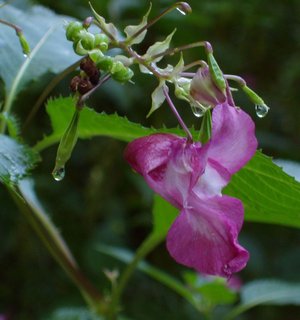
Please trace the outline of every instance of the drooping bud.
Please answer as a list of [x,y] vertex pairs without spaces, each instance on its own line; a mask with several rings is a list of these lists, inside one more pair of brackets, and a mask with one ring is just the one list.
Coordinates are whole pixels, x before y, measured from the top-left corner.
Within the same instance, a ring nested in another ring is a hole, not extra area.
[[113,66],[114,62],[112,57],[108,56],[104,56],[96,62],[97,68],[106,72],[110,72]]
[[92,33],[84,31],[81,31],[80,34],[81,43],[83,48],[87,50],[91,50],[94,49],[95,37]]
[[242,89],[247,95],[251,101],[255,104],[255,108],[257,116],[260,118],[262,118],[266,116],[269,110],[269,108],[265,103],[262,98],[246,85],[244,85],[243,84]]
[[190,94],[193,99],[205,107],[209,107],[213,108],[217,105],[221,103],[225,102],[226,98],[225,94],[217,87],[213,79],[208,66],[200,67],[191,82],[190,89]]
[[178,4],[177,2],[177,6],[176,9],[181,13],[184,15],[189,14],[192,12],[192,9],[190,5],[186,2],[179,2]]
[[61,139],[57,152],[55,167],[52,173],[53,176],[56,181],[61,181],[63,178],[65,174],[64,167],[65,169],[65,164],[70,158],[73,150],[76,143],[78,134],[77,135],[79,119],[80,111],[80,110],[76,109],[73,115],[72,119],[63,136]]
[[20,32],[17,32],[17,35],[23,51],[23,54],[26,56],[28,56],[30,52],[30,47],[22,31],[18,31]]

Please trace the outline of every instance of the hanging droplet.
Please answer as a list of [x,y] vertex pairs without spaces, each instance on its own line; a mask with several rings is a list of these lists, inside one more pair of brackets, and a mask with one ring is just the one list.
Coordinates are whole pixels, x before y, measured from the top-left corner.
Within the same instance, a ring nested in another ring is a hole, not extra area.
[[63,167],[58,167],[60,168],[55,168],[53,172],[52,171],[53,178],[57,181],[62,181],[65,175],[65,168]]
[[197,102],[198,103],[192,104],[191,105],[191,109],[194,115],[198,118],[203,117],[206,112],[209,108],[209,106],[207,107]]
[[186,15],[186,12],[180,9],[181,8],[176,8],[182,15]]
[[256,114],[259,118],[263,118],[264,117],[268,114],[269,108],[267,105],[263,104],[261,105],[255,105],[255,108]]
[[24,53],[23,56],[25,59],[29,56],[28,55]]
[[182,15],[186,15],[192,12],[192,10],[189,4],[185,2],[178,2],[180,3],[176,3],[176,8]]

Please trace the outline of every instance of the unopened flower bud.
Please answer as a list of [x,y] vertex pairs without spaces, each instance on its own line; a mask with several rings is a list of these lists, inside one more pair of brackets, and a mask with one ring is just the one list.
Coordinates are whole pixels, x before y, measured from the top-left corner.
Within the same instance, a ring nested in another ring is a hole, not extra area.
[[96,62],[97,68],[106,72],[110,72],[113,66],[114,62],[112,57],[108,56],[104,56]]
[[94,18],[90,16],[91,17],[87,17],[83,22],[83,24],[82,24],[85,29],[88,29],[91,25],[93,21]]
[[90,50],[94,49],[95,37],[92,33],[81,31],[80,33],[81,43],[83,48],[87,50]]
[[85,49],[82,45],[81,40],[78,41],[73,43],[73,49],[75,53],[81,56],[83,56],[87,54],[88,52],[89,51]]
[[66,28],[66,38],[70,41],[78,41],[80,37],[80,31],[82,31],[84,29],[81,23],[77,21],[71,21]]
[[104,33],[100,33],[95,35],[94,47],[99,49],[103,52],[106,52],[108,48],[109,40],[109,39]]
[[30,52],[30,47],[22,31],[18,31],[20,32],[17,32],[17,35],[19,39],[19,41],[21,45],[24,55],[26,55],[27,56]]
[[133,75],[133,71],[129,68],[124,66],[122,62],[118,61],[116,61],[113,65],[112,69],[111,70],[112,78],[117,81],[121,82],[125,82],[131,79]]
[[191,82],[190,89],[190,94],[192,98],[204,106],[209,106],[213,108],[218,104],[225,102],[226,98],[225,94],[217,87],[213,79],[208,66],[206,66],[198,69],[198,70]]

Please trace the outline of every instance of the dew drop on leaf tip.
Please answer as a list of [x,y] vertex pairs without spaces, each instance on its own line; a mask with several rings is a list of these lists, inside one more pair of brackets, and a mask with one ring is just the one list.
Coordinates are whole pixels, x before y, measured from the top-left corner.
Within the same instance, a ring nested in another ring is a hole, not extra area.
[[62,181],[65,175],[65,168],[63,167],[59,167],[61,168],[55,168],[52,174],[54,179],[57,181]]

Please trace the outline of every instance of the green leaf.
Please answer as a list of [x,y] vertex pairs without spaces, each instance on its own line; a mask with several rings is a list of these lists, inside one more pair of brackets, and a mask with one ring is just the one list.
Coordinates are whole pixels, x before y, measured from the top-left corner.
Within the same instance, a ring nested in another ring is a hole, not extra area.
[[146,36],[147,30],[145,30],[142,32],[136,37],[132,39],[131,38],[134,34],[147,25],[147,20],[150,13],[152,7],[152,3],[150,3],[149,8],[146,14],[144,15],[142,20],[140,24],[136,25],[130,25],[125,28],[124,30],[125,34],[126,32],[127,38],[125,41],[129,44],[128,45],[138,44],[142,42]]
[[77,60],[78,58],[73,51],[71,44],[65,39],[65,31],[63,25],[66,20],[73,20],[70,17],[57,15],[50,10],[40,6],[34,6],[27,10],[19,10],[11,5],[7,5],[0,10],[0,18],[19,25],[22,29],[32,49],[38,44],[46,33],[49,32],[48,36],[42,44],[35,56],[30,56],[25,60],[20,47],[19,40],[13,29],[6,26],[1,25],[0,39],[1,45],[0,76],[5,83],[6,91],[10,91],[22,65],[27,61],[27,66],[19,82],[16,93],[20,91],[29,81],[36,80],[42,75],[48,72],[58,73]]
[[188,271],[184,273],[184,278],[188,286],[196,292],[200,294],[200,298],[198,304],[201,309],[206,309],[208,310],[218,305],[223,304],[230,304],[234,303],[237,299],[237,293],[230,289],[227,283],[226,279],[219,277],[214,277],[210,276],[204,277],[197,273],[192,271]]
[[237,315],[242,313],[249,309],[259,305],[300,305],[300,284],[289,283],[279,280],[271,280],[268,279],[264,280],[257,280],[249,283],[244,286],[241,291],[241,304],[232,310],[225,319],[235,319]]
[[0,135],[0,181],[7,185],[11,185],[16,183],[22,178],[29,173],[29,172],[35,165],[39,158],[37,154],[28,147],[20,143],[9,137],[4,135]]
[[255,155],[244,168],[234,175],[230,183],[225,190],[226,193],[242,200],[245,208],[245,219],[251,221],[280,224],[295,227],[300,227],[300,183],[296,181],[275,164],[273,162],[271,158],[257,151]]
[[112,39],[116,40],[119,38],[118,35],[119,33],[117,28],[111,23],[106,23],[105,19],[95,11],[96,10],[92,7],[91,3],[89,3],[92,11],[95,17],[99,23],[102,30],[102,31]]
[[[127,119],[116,114],[108,115],[104,113],[99,113],[85,106],[81,112],[78,133],[78,137],[82,139],[87,139],[96,136],[106,136],[115,138],[122,141],[128,142],[140,137],[155,133],[161,132],[172,133],[180,135],[185,134],[179,129],[167,129],[165,128],[159,131],[153,128],[148,128],[144,127],[139,124],[131,122]],[[46,108],[51,120],[53,131],[50,135],[46,137],[35,146],[36,150],[41,150],[49,146],[58,142],[61,138],[66,128],[70,122],[75,108],[75,102],[73,98],[69,97],[70,98],[60,98],[48,101]]]
[[150,110],[146,117],[148,117],[162,105],[166,98],[163,91],[163,88],[165,84],[165,80],[161,81],[160,80],[159,84],[152,93],[151,95],[152,101],[152,105]]
[[152,213],[153,215],[153,228],[152,233],[160,236],[164,239],[171,225],[175,219],[178,214],[178,210],[174,207],[168,202],[156,194],[154,197],[154,204]]

